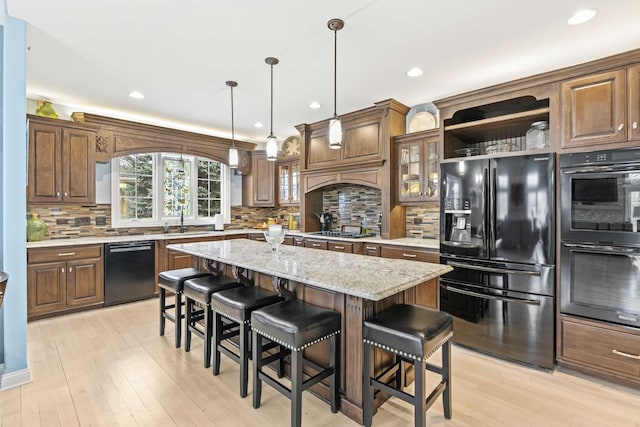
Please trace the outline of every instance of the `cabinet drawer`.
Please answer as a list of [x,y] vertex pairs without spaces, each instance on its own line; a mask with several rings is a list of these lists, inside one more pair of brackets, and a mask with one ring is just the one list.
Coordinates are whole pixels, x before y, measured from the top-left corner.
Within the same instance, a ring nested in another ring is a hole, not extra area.
[[252,240],[257,241],[266,242],[266,238],[264,234],[260,233],[261,234],[253,233],[251,234],[249,234],[249,239]]
[[71,260],[94,258],[98,258],[102,256],[103,245],[94,245],[92,246],[70,246],[54,248],[40,249],[28,249],[28,264]]
[[613,373],[619,374],[636,379],[640,379],[640,335],[595,326],[562,319],[562,342],[561,357],[566,360],[580,363],[594,369],[600,369]]
[[401,259],[435,263],[439,263],[439,257],[438,253],[434,252],[430,252],[425,250],[405,248],[393,247],[389,247],[383,246],[381,250],[381,256],[386,258]]
[[331,251],[344,252],[349,253],[353,253],[354,251],[354,243],[344,242],[328,242],[328,249]]
[[328,248],[328,241],[319,240],[305,239],[304,241],[305,247],[307,247],[317,249],[322,249],[327,250]]
[[366,243],[365,243],[363,247],[363,254],[366,255],[373,256],[377,256],[377,257],[381,256],[381,245]]

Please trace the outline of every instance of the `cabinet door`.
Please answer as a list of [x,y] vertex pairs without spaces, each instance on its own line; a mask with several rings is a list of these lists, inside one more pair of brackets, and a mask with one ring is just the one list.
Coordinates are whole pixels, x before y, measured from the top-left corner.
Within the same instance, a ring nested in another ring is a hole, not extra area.
[[423,142],[421,139],[411,142],[402,143],[398,145],[399,177],[399,181],[400,185],[398,195],[399,202],[410,202],[424,199],[423,178]]
[[630,140],[636,140],[640,139],[640,65],[635,65],[637,66],[630,67],[627,72],[628,76],[628,98],[629,120],[628,118],[629,128],[628,132]]
[[104,279],[103,275],[104,269],[102,257],[101,258],[90,259],[71,261],[67,261],[67,282],[66,286],[67,302],[68,307],[84,306],[94,304],[98,304],[104,302]]
[[278,201],[279,205],[287,205],[291,202],[290,193],[291,171],[291,164],[289,163],[278,164]]
[[66,307],[66,262],[62,261],[28,265],[27,272],[28,316],[64,310]]
[[296,205],[300,203],[300,161],[295,161],[290,163],[290,203]]
[[563,141],[562,148],[626,141],[627,137],[626,122],[627,118],[626,109],[626,72],[624,69],[571,80],[563,83],[561,91]]
[[275,206],[275,178],[275,162],[267,160],[266,153],[252,153],[252,169],[250,175],[243,176],[243,205],[251,207],[271,207]]
[[187,254],[182,252],[169,249],[167,252],[167,269],[170,270],[186,268],[190,268],[194,266],[194,261],[192,255]]
[[324,240],[306,239],[304,241],[304,246],[310,248],[327,250],[328,248],[328,241]]
[[27,197],[29,202],[60,202],[62,198],[61,188],[62,184],[61,177],[61,127],[37,123],[30,123],[29,126],[28,157],[29,156]]
[[88,131],[76,129],[62,129],[62,200],[66,202],[85,203],[93,203],[95,200],[95,133]]
[[438,279],[436,278],[415,287],[415,304],[431,308],[438,309],[439,300],[438,291]]

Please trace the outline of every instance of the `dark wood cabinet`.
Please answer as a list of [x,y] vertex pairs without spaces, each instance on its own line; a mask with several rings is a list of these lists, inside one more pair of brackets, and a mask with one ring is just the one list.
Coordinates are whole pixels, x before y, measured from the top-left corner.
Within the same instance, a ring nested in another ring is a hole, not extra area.
[[628,114],[629,112],[628,121],[629,124],[628,129],[628,134],[629,140],[640,140],[640,64],[627,68],[628,86]]
[[278,161],[277,167],[278,195],[278,204],[281,206],[296,206],[300,204],[300,161],[299,157],[285,159]]
[[600,322],[565,316],[561,316],[560,321],[561,338],[560,340],[558,360],[559,365],[582,371],[594,375],[637,387],[640,386],[640,332],[635,328],[626,327]]
[[95,203],[95,148],[96,130],[89,126],[68,121],[44,118],[29,115],[29,129],[28,152],[29,160],[28,171],[29,179],[27,189],[27,201],[31,203]]
[[328,241],[326,240],[314,239],[309,239],[305,238],[304,241],[304,246],[308,248],[320,249],[327,250],[328,248]]
[[364,243],[363,246],[363,253],[364,255],[373,256],[381,256],[381,245],[377,244],[368,243]]
[[28,318],[32,319],[48,315],[66,312],[76,308],[98,306],[102,305],[104,298],[104,262],[102,245],[91,245],[38,249],[29,249],[27,253],[28,260],[27,271],[27,298]]
[[242,191],[243,205],[250,207],[275,207],[275,162],[267,160],[266,152],[251,152],[251,171],[249,175],[243,176],[243,187]]
[[[439,309],[439,290],[438,279],[436,278],[425,282],[411,289],[405,291],[405,298],[409,301],[414,301],[416,304],[436,309]],[[424,249],[395,246],[387,246],[383,245],[381,249],[381,256],[386,258],[401,259],[433,263],[439,263],[439,253]]]
[[399,185],[397,191],[397,202],[411,204],[418,202],[439,202],[439,183],[438,176],[439,172],[438,149],[438,129],[434,129],[395,137],[397,166],[396,173],[397,181]]

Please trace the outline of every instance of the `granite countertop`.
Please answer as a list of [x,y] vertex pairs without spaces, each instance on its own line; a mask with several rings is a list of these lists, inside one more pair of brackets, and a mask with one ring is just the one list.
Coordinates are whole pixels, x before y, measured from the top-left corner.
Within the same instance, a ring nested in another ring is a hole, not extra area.
[[324,289],[376,301],[398,293],[437,277],[452,270],[450,266],[438,264],[385,258],[329,251],[325,251],[297,246],[281,245],[279,253],[274,252],[267,243],[242,239],[176,244],[169,244],[169,248],[185,252],[200,257],[213,260]]
[[[149,240],[166,240],[183,239],[191,237],[216,236],[224,236],[251,233],[261,233],[263,230],[255,229],[232,229],[223,231],[198,231],[181,233],[155,234],[145,234],[109,236],[84,237],[69,239],[52,239],[35,242],[27,242],[26,248],[42,248],[94,244],[138,241]],[[439,241],[435,239],[405,238],[393,239],[383,239],[378,236],[363,238],[345,238],[324,236],[292,230],[293,231],[287,231],[287,235],[299,236],[327,240],[337,240],[354,242],[373,243],[439,250]]]

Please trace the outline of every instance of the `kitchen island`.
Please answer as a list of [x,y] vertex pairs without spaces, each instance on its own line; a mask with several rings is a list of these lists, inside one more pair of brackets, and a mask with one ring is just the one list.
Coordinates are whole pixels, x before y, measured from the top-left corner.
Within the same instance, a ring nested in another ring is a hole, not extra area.
[[[340,384],[341,400],[341,412],[358,422],[362,423],[362,321],[395,303],[415,303],[416,290],[422,285],[450,271],[451,267],[438,264],[383,258],[313,249],[296,246],[281,246],[277,254],[267,243],[241,239],[219,241],[168,245],[170,249],[180,251],[245,271],[245,277],[257,286],[268,288],[274,287],[282,292],[293,291],[297,298],[318,306],[338,311],[342,317]],[[305,350],[305,357],[325,366],[328,360],[328,342],[322,342]],[[380,370],[391,361],[390,356],[380,352],[376,356],[376,367]],[[321,383],[312,390],[324,398],[328,397],[328,389]],[[378,404],[386,397],[381,394],[375,399]]]

